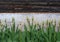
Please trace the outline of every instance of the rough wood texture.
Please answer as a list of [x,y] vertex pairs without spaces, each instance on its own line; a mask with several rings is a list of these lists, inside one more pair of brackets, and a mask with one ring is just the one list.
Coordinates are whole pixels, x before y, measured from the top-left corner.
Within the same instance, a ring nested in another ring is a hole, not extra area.
[[35,1],[37,2],[33,2],[29,1],[31,2],[27,1],[23,2],[22,0],[22,2],[21,1],[17,2],[0,2],[0,12],[60,12],[60,2],[55,1],[57,2],[53,1],[55,2],[47,2],[49,1],[43,2],[38,1],[40,2]]

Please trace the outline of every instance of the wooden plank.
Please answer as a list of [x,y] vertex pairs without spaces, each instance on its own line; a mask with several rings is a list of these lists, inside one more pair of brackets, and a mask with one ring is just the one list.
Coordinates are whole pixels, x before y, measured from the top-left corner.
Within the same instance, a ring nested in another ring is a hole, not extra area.
[[27,2],[22,2],[24,3],[18,2],[0,2],[0,13],[3,12],[14,12],[12,13],[17,12],[60,12],[60,2],[32,2],[34,3],[30,2],[29,3]]

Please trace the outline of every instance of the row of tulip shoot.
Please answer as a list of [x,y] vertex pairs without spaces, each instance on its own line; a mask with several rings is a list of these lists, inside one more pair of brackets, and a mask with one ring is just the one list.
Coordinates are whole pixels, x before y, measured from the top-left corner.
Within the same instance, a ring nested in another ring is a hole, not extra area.
[[[53,19],[52,21],[47,20],[45,23],[44,21],[40,23],[38,22],[39,23],[34,23],[34,18],[30,19],[33,21],[29,22],[31,21],[27,18],[27,23],[28,24],[24,23],[23,27],[18,27],[22,24],[16,26],[15,21],[14,17],[13,19],[12,17],[12,23],[10,27],[8,27],[8,24],[7,24],[5,19],[5,24],[2,24],[1,20],[0,23],[0,42],[60,42],[60,24],[59,22],[57,26],[56,19],[53,23]],[[23,32],[21,29],[23,29],[24,28]]]

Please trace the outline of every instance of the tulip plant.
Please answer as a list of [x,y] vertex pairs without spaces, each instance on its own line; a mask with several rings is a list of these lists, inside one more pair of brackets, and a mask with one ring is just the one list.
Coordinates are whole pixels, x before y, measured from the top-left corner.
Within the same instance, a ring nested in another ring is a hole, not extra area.
[[[20,25],[16,26],[16,24],[15,24],[15,19],[14,18],[12,19],[12,23],[10,27],[8,27],[8,25],[5,19],[5,24],[2,24],[2,22],[0,21],[0,42],[60,42],[60,23],[58,24],[59,25],[58,27],[56,26],[57,24],[56,21],[49,21],[48,19],[46,22],[42,22],[42,23],[34,23],[34,18],[32,18],[32,21],[30,22],[30,20],[27,18],[27,24],[25,23],[24,24],[23,27],[21,27],[21,28],[24,28],[24,30],[22,31],[22,30],[20,30],[20,27],[19,27]],[[56,27],[58,31],[56,31]],[[27,25],[28,24],[28,25]]]

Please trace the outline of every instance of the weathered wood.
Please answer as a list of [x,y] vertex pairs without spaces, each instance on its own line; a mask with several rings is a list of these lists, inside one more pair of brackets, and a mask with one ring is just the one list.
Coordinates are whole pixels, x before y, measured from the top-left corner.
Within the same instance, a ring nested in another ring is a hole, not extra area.
[[60,2],[0,2],[0,12],[60,12]]

